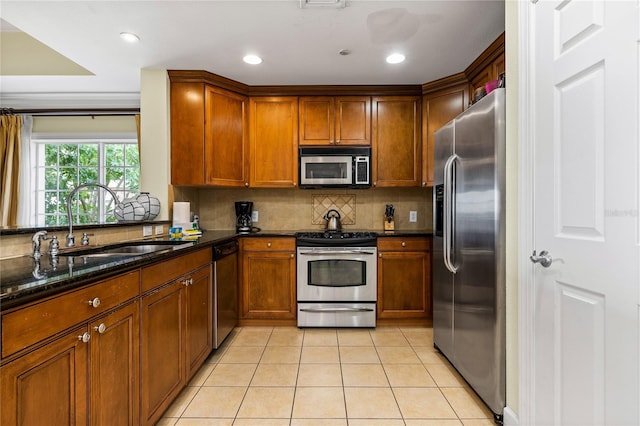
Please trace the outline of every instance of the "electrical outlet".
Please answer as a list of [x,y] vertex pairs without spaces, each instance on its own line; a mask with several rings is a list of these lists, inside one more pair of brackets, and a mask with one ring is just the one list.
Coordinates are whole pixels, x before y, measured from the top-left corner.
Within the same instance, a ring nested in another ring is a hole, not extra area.
[[164,233],[163,225],[156,225],[155,228],[155,233],[156,235],[160,235]]
[[143,228],[143,237],[147,237],[152,235],[153,229],[151,225],[144,225]]
[[409,220],[411,222],[417,222],[417,211],[410,211]]
[[252,211],[252,222],[258,222],[259,220],[259,212],[257,210],[253,210],[255,211]]

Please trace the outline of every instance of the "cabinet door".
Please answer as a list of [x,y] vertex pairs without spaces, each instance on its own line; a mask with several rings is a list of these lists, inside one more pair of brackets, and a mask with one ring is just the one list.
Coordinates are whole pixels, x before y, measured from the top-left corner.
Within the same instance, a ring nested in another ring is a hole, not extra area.
[[423,106],[423,161],[422,176],[423,186],[433,186],[434,178],[434,161],[433,154],[435,138],[434,134],[438,129],[464,111],[468,101],[468,84],[461,84],[454,87],[428,94],[424,97]]
[[378,260],[378,300],[377,305],[379,319],[390,318],[431,318],[430,257],[428,252],[380,252]]
[[298,143],[298,97],[265,97],[265,98],[250,98],[250,187],[295,187],[297,183]]
[[205,110],[204,104],[205,94],[205,85],[201,83],[181,83],[171,83],[170,96],[171,150],[171,184],[176,185],[201,185],[205,182],[204,173],[204,143]]
[[[204,145],[204,183],[209,185],[232,186],[243,186],[248,185],[248,167],[249,163],[248,152],[248,98],[225,90],[206,86],[206,103]],[[190,167],[192,163],[186,162],[182,167]]]
[[333,97],[301,97],[299,100],[299,145],[325,145],[334,144],[335,140],[335,106]]
[[77,338],[87,331],[86,326],[74,330],[60,337],[48,344],[4,365],[0,369],[2,399],[1,400],[1,425],[80,425],[88,422],[87,412],[88,386],[87,367],[89,344]]
[[375,97],[372,101],[373,142],[372,146],[373,158],[373,185],[379,187],[408,187],[421,185],[420,154],[420,99],[416,97]]
[[143,297],[141,306],[142,324],[142,339],[141,346],[142,368],[142,419],[144,424],[153,424],[159,419],[163,412],[185,384],[184,339],[184,298],[183,284],[177,281],[155,291]]
[[295,254],[291,252],[245,251],[243,255],[242,306],[242,318],[265,319],[295,319],[296,315],[295,284]]
[[135,425],[140,424],[139,406],[140,402],[139,380],[140,352],[139,313],[139,302],[136,301],[92,322],[90,326],[91,339],[90,344],[91,351],[90,366],[91,377],[90,408],[91,425],[97,425],[117,424],[122,425]]
[[355,96],[353,97],[337,97],[335,100],[335,138],[336,144],[345,145],[371,145],[371,97]]
[[186,278],[189,280],[185,288],[186,294],[185,300],[186,304],[186,356],[188,373],[186,378],[190,378],[198,369],[206,357],[210,354],[212,348],[213,330],[212,313],[213,299],[212,290],[211,267],[207,266],[195,272]]

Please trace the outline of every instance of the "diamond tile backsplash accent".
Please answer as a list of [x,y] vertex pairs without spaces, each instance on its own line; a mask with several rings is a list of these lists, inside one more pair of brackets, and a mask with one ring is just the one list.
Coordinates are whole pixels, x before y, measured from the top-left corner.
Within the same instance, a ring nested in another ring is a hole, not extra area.
[[351,225],[355,224],[356,218],[356,196],[352,194],[345,194],[341,195],[312,195],[312,224],[324,224],[327,222],[323,219],[329,209],[336,209],[340,214],[341,219],[340,220],[342,225]]

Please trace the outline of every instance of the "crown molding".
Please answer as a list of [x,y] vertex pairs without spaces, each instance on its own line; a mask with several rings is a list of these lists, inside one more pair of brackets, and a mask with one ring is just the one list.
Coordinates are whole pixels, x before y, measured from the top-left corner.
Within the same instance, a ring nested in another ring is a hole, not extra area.
[[4,108],[23,109],[98,109],[121,108],[140,108],[140,92],[108,92],[90,93],[0,93],[0,103]]

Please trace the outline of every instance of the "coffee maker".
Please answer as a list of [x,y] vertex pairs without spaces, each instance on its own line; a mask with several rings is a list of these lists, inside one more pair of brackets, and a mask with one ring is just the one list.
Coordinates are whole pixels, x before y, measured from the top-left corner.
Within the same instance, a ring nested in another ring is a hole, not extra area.
[[241,233],[250,233],[252,230],[252,214],[253,202],[249,201],[235,201],[236,223],[236,232]]

